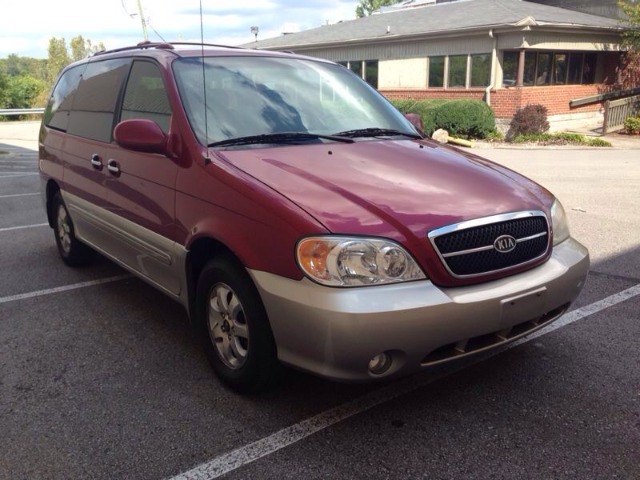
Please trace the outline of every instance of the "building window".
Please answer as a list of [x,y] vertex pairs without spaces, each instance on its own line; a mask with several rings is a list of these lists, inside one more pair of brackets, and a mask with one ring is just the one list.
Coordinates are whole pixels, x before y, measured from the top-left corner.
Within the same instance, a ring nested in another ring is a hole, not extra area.
[[[565,85],[563,84],[591,84],[595,82],[595,72],[597,60],[597,53],[560,52],[526,52],[523,79],[523,86]],[[505,52],[503,58],[503,86],[510,86],[516,85],[518,60],[519,56],[518,52]]]
[[518,67],[518,62],[519,52],[505,52],[503,56],[503,86],[516,86]]
[[471,55],[471,64],[470,87],[485,87],[489,85],[490,80],[491,58],[490,54],[482,54],[480,55]]
[[368,60],[364,61],[345,61],[335,62],[349,69],[372,86],[377,89],[378,83],[378,60]]
[[444,76],[445,56],[439,56],[437,57],[429,57],[429,63],[428,88],[440,88],[444,87]]
[[449,56],[449,61],[448,80],[447,87],[466,87],[467,59],[467,55],[461,55],[459,56]]
[[365,60],[365,75],[364,80],[368,83],[373,87],[377,89],[378,85],[378,60]]
[[597,53],[587,53],[584,57],[582,75],[582,84],[591,84],[595,83],[595,77],[597,58]]
[[362,78],[363,70],[362,65],[363,67],[363,62],[361,61],[350,61],[349,63],[349,67],[351,71],[352,71],[357,75]]
[[584,55],[581,53],[570,53],[568,59],[568,84],[580,84],[582,76],[581,73],[583,63],[583,59]]
[[568,54],[564,53],[556,53],[554,56],[554,67],[553,69],[554,75],[553,84],[567,84],[568,62]]

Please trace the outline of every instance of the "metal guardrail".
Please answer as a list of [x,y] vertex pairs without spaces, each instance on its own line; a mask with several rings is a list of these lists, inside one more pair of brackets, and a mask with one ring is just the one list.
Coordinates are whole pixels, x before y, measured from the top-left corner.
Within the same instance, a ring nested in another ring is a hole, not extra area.
[[29,109],[0,109],[0,116],[30,115],[37,114],[35,115],[43,114],[46,108],[31,108]]
[[635,96],[612,101],[608,99],[605,103],[603,133],[604,134],[623,129],[625,121],[629,116],[634,116],[640,114],[640,95]]

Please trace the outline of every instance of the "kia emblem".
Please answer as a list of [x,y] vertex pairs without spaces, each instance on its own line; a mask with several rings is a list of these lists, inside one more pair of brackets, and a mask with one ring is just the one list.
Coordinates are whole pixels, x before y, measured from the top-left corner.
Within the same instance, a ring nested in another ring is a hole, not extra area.
[[516,248],[517,244],[516,240],[513,236],[507,235],[502,235],[495,240],[493,244],[495,250],[500,253],[508,253],[512,251]]

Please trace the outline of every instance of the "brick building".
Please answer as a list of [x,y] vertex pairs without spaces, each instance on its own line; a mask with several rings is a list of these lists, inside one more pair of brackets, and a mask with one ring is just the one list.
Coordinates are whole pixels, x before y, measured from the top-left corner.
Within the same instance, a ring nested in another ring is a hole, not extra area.
[[[287,50],[340,62],[360,75],[388,98],[474,98],[484,100],[493,108],[499,123],[507,124],[516,110],[528,104],[539,103],[547,107],[552,128],[561,129],[580,123],[595,123],[602,119],[602,104],[596,104],[570,109],[569,100],[609,91],[616,80],[621,57],[620,42],[624,25],[614,15],[607,17],[535,2],[516,0],[412,0],[386,10],[382,13],[249,44],[258,49]],[[590,0],[581,0],[582,11]],[[564,3],[560,0],[549,0],[543,3]]]

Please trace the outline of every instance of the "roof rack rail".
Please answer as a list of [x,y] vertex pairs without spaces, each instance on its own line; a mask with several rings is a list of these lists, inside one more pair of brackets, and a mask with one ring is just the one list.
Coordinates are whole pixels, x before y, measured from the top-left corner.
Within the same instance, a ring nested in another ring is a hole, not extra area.
[[150,49],[152,48],[170,50],[174,50],[176,46],[184,45],[193,46],[204,46],[237,49],[242,49],[242,47],[231,46],[227,45],[195,42],[184,42],[180,41],[176,42],[158,42],[144,41],[132,46],[130,46],[107,50],[102,50],[93,54],[93,56],[126,51],[141,49]]

